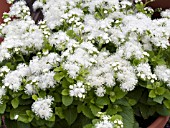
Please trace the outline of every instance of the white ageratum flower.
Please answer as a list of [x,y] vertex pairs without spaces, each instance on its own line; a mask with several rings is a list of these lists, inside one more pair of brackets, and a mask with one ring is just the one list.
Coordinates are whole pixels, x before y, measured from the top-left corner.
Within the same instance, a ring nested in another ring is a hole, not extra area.
[[32,57],[34,58],[30,61],[29,66],[30,69],[32,74],[36,74],[37,75],[43,73],[41,72],[46,72],[50,70],[51,69],[53,64],[58,64],[59,61],[60,63],[60,58],[58,54],[56,53],[51,53],[46,56],[41,57],[43,58],[39,58],[38,56]]
[[2,29],[2,33],[5,35],[5,39],[4,40],[2,44],[1,42],[0,49],[0,62],[4,60],[5,59],[9,59],[14,53],[19,54],[17,53],[26,54],[31,53],[41,49],[43,46],[43,35],[41,29],[36,25],[35,25],[34,21],[30,19],[31,20],[23,20],[15,19],[8,24]]
[[36,85],[30,84],[26,84],[25,87],[24,91],[25,90],[24,92],[29,95],[32,95],[37,93],[35,86]]
[[7,73],[11,70],[6,66],[4,66],[0,68],[0,73],[6,72]]
[[85,98],[85,96],[86,90],[84,85],[83,82],[78,81],[76,84],[72,85],[69,86],[70,90],[69,92],[70,96],[73,96],[81,98]]
[[170,69],[166,67],[168,66],[164,65],[159,65],[161,66],[156,66],[156,68],[154,70],[155,74],[157,75],[158,79],[166,83],[168,83],[168,86],[170,86]]
[[[76,78],[79,74],[79,72],[82,67],[86,69],[87,68],[93,65],[91,64],[94,63],[95,59],[94,58],[95,54],[98,50],[91,44],[84,42],[81,44],[76,47],[78,48],[74,48],[75,45],[74,45],[75,43],[73,42],[73,46],[71,43],[72,48],[69,46],[70,44],[67,45],[68,49],[64,52],[63,51],[62,57],[62,61],[64,61],[63,64],[63,68],[69,72],[67,73],[71,76],[69,77]],[[87,45],[89,45],[89,50],[87,46]],[[74,49],[74,52],[73,50]]]
[[55,82],[54,77],[55,73],[51,71],[52,72],[48,72],[38,76],[39,78],[38,79],[38,83],[37,83],[39,88],[45,91],[47,88],[51,88],[55,87],[56,81]]
[[103,97],[106,92],[106,89],[103,87],[98,87],[97,89],[96,87],[95,94],[99,97]]
[[114,123],[110,121],[110,119],[111,117],[107,115],[102,115],[101,120],[102,121],[100,121],[95,124],[95,128],[113,128],[114,127]]
[[170,9],[166,9],[166,10],[161,12],[161,16],[165,18],[170,18]]
[[157,78],[155,74],[152,74],[150,65],[148,64],[150,63],[141,63],[136,67],[137,75],[137,76],[144,80],[148,79],[149,80],[153,83],[156,79],[157,81]]
[[51,106],[54,100],[54,98],[50,96],[48,96],[44,98],[39,98],[33,103],[31,107],[33,112],[38,116],[43,119],[47,120],[51,118],[49,117],[52,117],[53,113]]
[[49,42],[51,46],[55,46],[56,48],[60,50],[64,50],[66,47],[67,42],[68,44],[69,38],[66,34],[66,33],[62,31],[58,31],[60,32],[54,33],[49,37]]
[[22,82],[23,78],[29,75],[30,75],[30,71],[27,65],[23,64],[19,64],[17,67],[17,69],[13,71],[10,71],[7,73],[2,81],[5,86],[12,90],[16,92],[20,89]]
[[36,10],[43,7],[43,3],[39,1],[35,1],[33,4],[33,8],[35,12]]
[[[12,5],[10,8],[9,15],[13,17],[13,16],[17,17],[22,18],[27,15],[30,15],[30,11],[28,6],[26,6],[26,2],[23,0],[19,0],[21,1],[18,1],[13,4]],[[12,0],[10,1],[8,2],[10,2],[14,1]]]

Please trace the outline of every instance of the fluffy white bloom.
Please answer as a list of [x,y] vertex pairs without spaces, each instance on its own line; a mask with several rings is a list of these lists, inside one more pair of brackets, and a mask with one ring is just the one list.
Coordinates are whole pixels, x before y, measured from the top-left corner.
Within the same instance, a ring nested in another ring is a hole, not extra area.
[[110,119],[111,117],[106,115],[102,115],[101,117],[101,121],[96,123],[95,126],[95,128],[113,128],[114,127],[114,123],[110,121]]
[[0,97],[1,99],[3,95],[6,95],[6,89],[2,87],[0,87]]
[[39,83],[37,83],[39,88],[43,90],[47,90],[45,89],[55,87],[56,81],[55,82],[54,77],[55,73],[53,72],[48,72],[46,73],[45,73],[41,75],[37,76],[39,77],[38,82]]
[[164,82],[168,83],[168,87],[170,84],[170,71],[169,67],[168,69],[166,65],[159,65],[161,66],[156,66],[156,68],[154,70],[155,74],[157,75],[158,79]]
[[19,71],[15,70],[16,71],[9,72],[5,77],[3,81],[3,83],[6,87],[10,87],[8,88],[14,91],[18,91],[20,88],[22,82],[22,78],[19,74]]
[[150,65],[147,63],[141,63],[136,67],[137,75],[138,76],[141,78],[145,80],[147,79],[152,81],[157,80],[157,78],[155,74],[152,74]]
[[23,64],[19,64],[21,65],[18,65],[17,69],[13,71],[11,71],[5,75],[4,79],[2,81],[5,86],[14,91],[18,91],[20,89],[22,82],[23,77],[28,76],[30,74],[30,70],[29,70],[27,65]]
[[59,32],[52,34],[49,38],[49,42],[51,46],[55,46],[56,48],[60,50],[64,50],[66,47],[67,42],[68,44],[69,38],[66,34],[65,32],[59,31]]
[[31,107],[33,112],[38,116],[43,119],[47,120],[51,118],[49,117],[52,117],[52,112],[53,112],[51,107],[52,103],[54,100],[54,98],[50,96],[45,97],[44,99],[42,98],[38,98],[37,101],[34,102]]
[[138,59],[144,58],[144,52],[142,48],[142,45],[138,42],[134,41],[136,40],[131,40],[127,42],[126,41],[125,45],[124,45],[118,49],[117,53],[121,56],[127,59],[132,59],[130,58],[134,57]]
[[27,84],[25,87],[25,91],[24,92],[29,95],[32,95],[37,93],[37,92],[34,85],[30,84]]
[[83,82],[78,81],[76,84],[72,85],[69,86],[70,90],[69,94],[70,92],[70,96],[73,96],[81,98],[85,98],[85,96],[86,90],[84,84],[83,86]]
[[36,10],[43,7],[43,3],[39,1],[35,1],[33,4],[33,8],[35,12]]
[[95,94],[99,97],[103,97],[106,92],[106,91],[104,87],[98,87],[97,89],[96,87]]
[[6,73],[10,71],[10,69],[6,66],[4,66],[0,68],[0,73],[6,72]]
[[12,5],[10,8],[9,15],[12,16],[18,17],[22,18],[27,15],[30,15],[30,11],[28,6],[26,6],[26,2],[23,0],[19,0],[21,1],[16,2],[13,4]]
[[31,69],[32,74],[37,74],[37,75],[43,72],[49,71],[52,67],[52,64],[58,64],[56,63],[60,61],[60,58],[58,54],[56,53],[52,53],[48,54],[48,55],[41,58],[40,58],[36,56],[33,58],[34,59],[30,61],[29,65],[30,71]]
[[161,12],[161,16],[165,18],[170,18],[170,9],[166,9],[166,10]]
[[[43,45],[43,36],[42,32],[37,25],[36,26],[32,20],[28,21],[22,20],[17,20],[17,19],[12,21],[2,29],[2,33],[5,35],[5,39],[4,40],[0,46],[0,61],[2,61],[9,58],[15,53],[23,52],[21,53],[26,54],[27,54],[41,49]],[[12,49],[12,53],[11,51]]]
[[[68,73],[72,78],[76,78],[79,73],[79,72],[81,68],[81,67],[86,68],[90,67],[95,60],[94,61],[94,56],[91,54],[99,51],[94,47],[94,45],[84,42],[83,43],[78,46],[80,47],[75,48],[74,47],[74,45],[71,49],[70,46],[69,49],[67,51],[63,52],[62,60],[64,61],[63,66],[64,69],[68,71]],[[74,53],[70,54],[70,52],[73,52],[72,49],[74,48],[75,50],[74,49]],[[89,48],[86,46],[89,45]],[[67,45],[69,46],[69,44]]]
[[[109,86],[110,86],[110,87],[115,85],[114,71],[113,70],[111,64],[111,60],[112,62],[111,58],[108,57],[108,53],[104,52],[100,52],[102,53],[99,53],[98,57],[94,59],[96,60],[95,65],[92,66],[89,70],[90,73],[87,76],[86,80],[90,83],[92,87],[94,87],[98,88],[104,85]],[[100,88],[97,92],[103,88]],[[104,92],[103,90],[102,92]]]
[[101,121],[95,124],[95,128],[113,128],[114,124],[112,122],[108,121]]

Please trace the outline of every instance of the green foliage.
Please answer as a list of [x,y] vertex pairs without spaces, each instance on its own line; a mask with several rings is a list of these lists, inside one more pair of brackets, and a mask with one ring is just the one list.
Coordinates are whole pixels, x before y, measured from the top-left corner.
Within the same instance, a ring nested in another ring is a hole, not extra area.
[[14,98],[11,102],[12,105],[14,109],[18,107],[19,103],[19,100],[17,96],[16,98]]

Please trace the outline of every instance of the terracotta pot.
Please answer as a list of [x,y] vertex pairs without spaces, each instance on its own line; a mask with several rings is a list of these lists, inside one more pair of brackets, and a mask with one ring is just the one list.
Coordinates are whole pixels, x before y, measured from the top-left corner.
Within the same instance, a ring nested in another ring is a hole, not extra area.
[[157,118],[148,128],[164,128],[164,127],[168,121],[169,120],[169,116],[161,116]]
[[1,0],[0,5],[0,22],[1,24],[3,20],[2,17],[4,12],[8,12],[9,10],[10,5],[6,3],[6,0]]
[[[4,12],[8,12],[9,10],[10,5],[6,3],[6,0],[0,0],[1,1],[0,4],[0,25],[3,21],[2,17]],[[0,42],[2,42],[2,40],[4,39],[0,38]]]
[[[161,8],[166,9],[170,8],[170,1],[168,0],[155,0],[155,1],[148,4],[148,6],[152,7],[153,9],[157,8]],[[143,2],[147,1],[149,0],[143,0]]]

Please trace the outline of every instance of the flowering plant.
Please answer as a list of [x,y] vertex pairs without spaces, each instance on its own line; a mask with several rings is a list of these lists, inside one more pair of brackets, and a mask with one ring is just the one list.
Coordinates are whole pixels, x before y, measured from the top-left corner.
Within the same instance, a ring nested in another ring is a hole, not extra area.
[[[0,27],[0,34],[4,37],[4,41],[0,45],[0,96],[1,100],[0,109],[0,114],[5,116],[7,121],[11,121],[12,127],[16,126],[18,128],[22,126],[31,128],[35,127],[46,128],[54,127],[61,128],[120,128],[131,128],[138,127],[138,123],[135,119],[136,116],[141,116],[145,119],[158,113],[160,115],[170,115],[170,46],[169,42],[170,32],[170,10],[166,10],[161,12],[162,19],[153,19],[151,18],[154,11],[139,0],[134,3],[126,0],[68,0],[36,0],[33,5],[34,10],[41,8],[45,19],[37,24],[31,19],[29,8],[26,5],[25,1],[21,0],[12,4],[9,13],[4,13],[4,22]],[[9,4],[14,1],[8,0]]]

